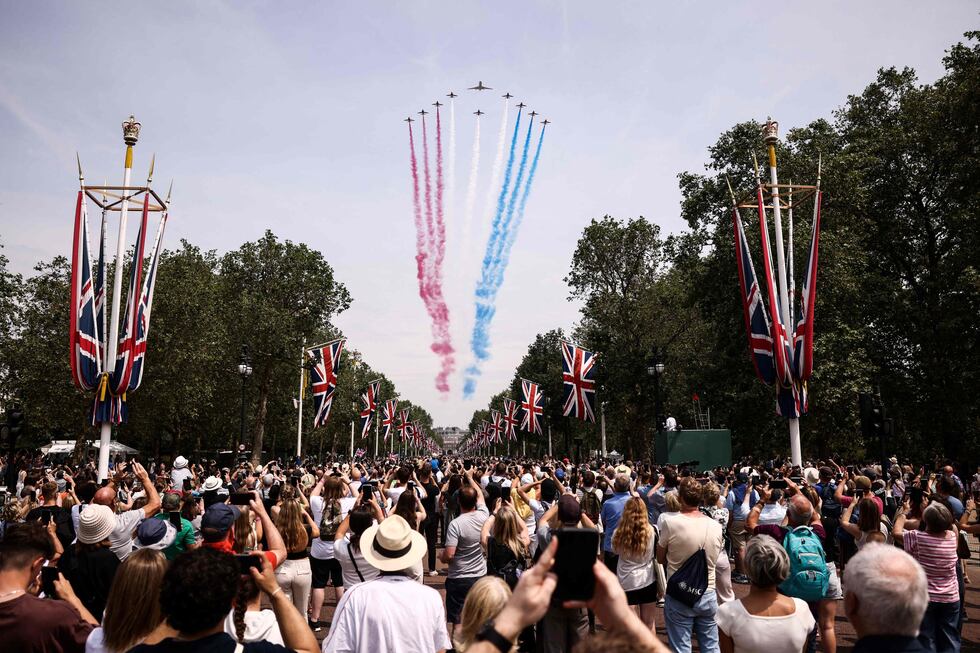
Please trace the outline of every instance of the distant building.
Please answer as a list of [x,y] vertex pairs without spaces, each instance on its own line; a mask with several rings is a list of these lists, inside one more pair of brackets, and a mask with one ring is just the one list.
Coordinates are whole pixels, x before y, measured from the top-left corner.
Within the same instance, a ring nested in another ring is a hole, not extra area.
[[463,440],[470,434],[466,429],[455,427],[437,427],[433,429],[433,433],[442,439],[443,443],[443,449],[456,451]]

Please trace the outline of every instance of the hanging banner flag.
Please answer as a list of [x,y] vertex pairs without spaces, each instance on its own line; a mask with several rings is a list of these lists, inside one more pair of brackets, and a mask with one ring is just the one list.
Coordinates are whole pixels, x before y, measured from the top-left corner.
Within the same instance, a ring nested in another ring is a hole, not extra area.
[[490,414],[489,438],[491,443],[501,442],[501,416],[499,411],[491,409]]
[[400,422],[397,428],[399,433],[399,437],[401,441],[407,440],[411,434],[411,423],[409,422],[410,410],[408,409],[404,409],[399,412],[399,418]]
[[318,428],[325,425],[329,416],[337,383],[342,352],[346,339],[342,338],[320,346],[307,349],[306,355],[313,364],[310,370],[310,384],[313,397],[314,415],[313,428]]
[[541,423],[541,418],[543,415],[543,406],[544,398],[537,383],[525,379],[521,379],[523,396],[520,407],[521,413],[521,429],[527,432],[543,435],[543,431]]
[[122,395],[128,389],[132,374],[134,358],[136,329],[141,291],[142,270],[145,253],[145,245],[147,226],[149,200],[150,194],[145,193],[142,214],[130,271],[130,283],[128,291],[124,325],[119,341],[114,371],[112,375],[111,386],[113,395]]
[[128,391],[135,391],[140,385],[142,380],[152,305],[159,259],[161,252],[161,244],[167,220],[167,213],[163,213],[150,257],[150,265],[144,285],[140,295],[139,305],[137,313],[135,341],[133,351],[133,366]]
[[595,422],[595,382],[594,377],[595,369],[594,365],[596,357],[594,353],[566,341],[561,341],[561,347],[565,393],[563,413],[566,416],[572,415],[579,420]]
[[89,256],[89,239],[85,199],[82,191],[79,191],[76,206],[72,255],[69,340],[72,377],[76,386],[83,390],[90,390],[96,386],[101,369],[100,338],[95,292],[93,287],[92,268]]
[[362,396],[362,401],[364,406],[360,414],[361,426],[361,437],[364,438],[369,436],[372,423],[372,418],[377,406],[377,400],[380,389],[380,379],[369,382],[366,392]]
[[822,192],[817,189],[816,194],[810,244],[802,294],[800,298],[801,302],[800,318],[796,326],[794,339],[796,375],[798,381],[805,382],[810,379],[813,367],[813,331],[820,225],[820,211],[822,200]]
[[397,399],[388,399],[383,406],[383,417],[381,425],[383,429],[383,438],[386,443],[395,429],[395,422],[397,410]]
[[518,422],[516,414],[517,410],[517,403],[513,400],[508,398],[503,401],[504,405],[503,420],[504,435],[508,441],[512,440],[516,441],[516,429]]
[[773,342],[770,331],[770,325],[766,307],[763,301],[740,215],[737,208],[733,208],[733,219],[735,234],[736,257],[738,262],[738,274],[744,317],[752,360],[758,378],[768,385],[774,383],[775,373],[773,354]]

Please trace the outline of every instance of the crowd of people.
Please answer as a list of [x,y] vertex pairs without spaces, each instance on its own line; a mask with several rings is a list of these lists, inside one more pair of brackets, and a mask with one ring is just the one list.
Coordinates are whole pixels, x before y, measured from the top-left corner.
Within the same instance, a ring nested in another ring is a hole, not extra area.
[[[0,651],[172,652],[429,652],[691,651],[694,639],[705,653],[837,651],[837,614],[842,611],[858,635],[855,651],[960,651],[964,611],[965,558],[970,557],[969,534],[980,533],[974,500],[980,492],[980,469],[967,488],[950,466],[930,471],[899,465],[840,466],[830,459],[802,468],[774,461],[699,472],[684,466],[594,460],[469,458],[446,455],[406,459],[240,463],[230,468],[177,456],[171,465],[116,461],[107,480],[99,483],[92,464],[55,465],[43,457],[23,454],[0,462],[7,485],[0,514]],[[426,576],[444,576],[445,597],[428,582]],[[325,604],[334,607],[329,623],[323,619]]]

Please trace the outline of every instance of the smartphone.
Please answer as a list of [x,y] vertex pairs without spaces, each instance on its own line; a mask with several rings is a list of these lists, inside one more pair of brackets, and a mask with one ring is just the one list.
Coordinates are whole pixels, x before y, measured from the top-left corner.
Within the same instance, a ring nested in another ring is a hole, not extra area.
[[41,522],[45,527],[49,524],[52,518],[52,514],[50,510],[43,510],[41,514]]
[[464,459],[463,464],[463,469],[467,471],[471,469],[473,465],[473,461],[468,459]]
[[910,504],[913,506],[917,506],[921,504],[923,497],[923,490],[920,488],[913,487],[909,489]]
[[250,554],[237,554],[235,556],[238,560],[241,575],[250,575],[250,569],[252,568],[261,569],[261,559],[260,555]]
[[175,511],[168,513],[170,523],[180,532],[182,528],[181,520],[181,516],[180,512]]
[[192,490],[192,482],[190,478],[187,478],[183,479],[183,490],[184,492],[188,492]]
[[552,571],[557,575],[557,585],[552,598],[553,603],[559,605],[566,600],[587,601],[592,599],[595,591],[595,578],[593,568],[596,561],[599,544],[599,532],[593,529],[577,528],[563,528],[552,532],[559,542]]
[[295,476],[290,476],[289,478],[289,482],[293,487],[297,487],[298,485],[299,478]]
[[230,496],[230,502],[232,505],[243,506],[248,506],[255,496],[249,492],[242,492],[240,493],[232,493]]
[[41,580],[42,590],[47,598],[55,599],[57,596],[54,583],[59,578],[59,571],[56,567],[46,566],[41,568]]
[[789,486],[785,479],[774,479],[769,481],[769,485],[770,489],[785,489]]
[[368,483],[363,483],[360,487],[360,492],[368,498],[372,496],[374,488],[372,484]]
[[930,483],[929,479],[922,478],[924,479],[920,479],[919,486],[920,484],[920,489],[926,493],[929,489],[929,483]]

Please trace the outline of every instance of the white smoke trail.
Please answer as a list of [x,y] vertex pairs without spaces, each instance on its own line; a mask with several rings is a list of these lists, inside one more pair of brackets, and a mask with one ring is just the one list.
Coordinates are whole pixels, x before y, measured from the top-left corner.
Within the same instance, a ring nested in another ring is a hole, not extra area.
[[505,98],[505,105],[498,137],[497,149],[489,185],[487,188],[486,203],[486,209],[482,225],[489,226],[497,206],[497,194],[500,192],[498,187],[503,166],[505,147],[507,140],[507,125],[509,113],[509,99]]
[[471,233],[479,170],[480,154],[480,117],[477,115],[475,129],[466,199],[462,239],[462,245],[459,253],[461,257],[460,263],[464,265],[471,260],[469,252]]

